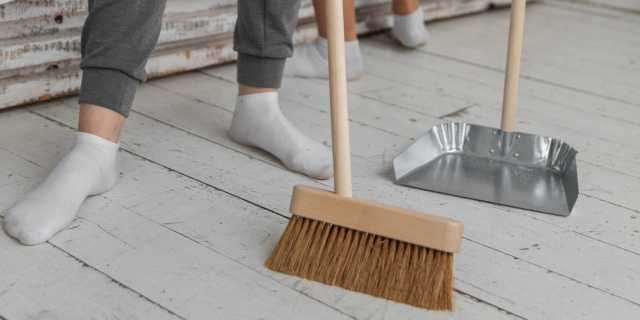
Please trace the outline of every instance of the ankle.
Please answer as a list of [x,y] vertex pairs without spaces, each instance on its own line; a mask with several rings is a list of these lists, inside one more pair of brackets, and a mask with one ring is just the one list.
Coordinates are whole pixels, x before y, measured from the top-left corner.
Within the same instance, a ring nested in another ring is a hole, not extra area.
[[270,110],[279,108],[278,101],[278,91],[267,91],[252,94],[238,95],[236,104],[236,108],[234,114],[236,113],[256,112],[265,113]]
[[[288,60],[285,66],[284,75],[297,77],[326,79],[329,77],[328,66],[328,40],[319,35],[313,42],[297,47],[294,51],[294,56]],[[364,68],[359,46],[359,40],[345,41],[345,51],[347,78],[349,80],[355,80],[359,79],[363,72]]]
[[242,95],[237,96],[235,109],[233,115],[229,134],[231,139],[238,143],[250,146],[256,146],[255,139],[259,137],[263,126],[274,113],[279,111],[278,98],[278,93],[277,92],[266,92]]
[[285,166],[291,170],[302,173],[313,178],[326,179],[333,175],[331,150],[325,146],[304,135],[289,122],[280,110],[277,92],[265,92],[257,94],[238,96],[230,131],[230,136],[235,142],[249,146],[260,148],[270,153],[282,161]]
[[115,185],[117,178],[116,159],[119,148],[119,144],[89,133],[77,132],[74,136],[74,146],[67,156],[78,158],[71,161],[77,163],[75,168],[79,169],[85,166],[85,175],[91,172],[93,184],[89,186],[88,195],[94,195],[102,193],[110,189]]
[[99,106],[86,103],[82,103],[80,109],[80,113],[78,125],[78,132],[81,132],[94,135],[112,142],[117,143],[121,134],[126,117],[123,115],[110,109]]
[[89,133],[77,132],[74,137],[74,145],[70,152],[64,157],[39,186],[33,189],[20,201],[10,209],[5,217],[5,228],[8,234],[28,245],[35,245],[49,240],[53,235],[67,227],[71,222],[86,197],[107,191],[115,184],[117,174],[115,162],[119,145],[105,139]]
[[424,44],[428,41],[429,35],[424,24],[424,12],[420,9],[419,9],[410,14],[402,16],[394,14],[394,24],[390,34],[405,47],[414,48]]
[[407,15],[408,15],[414,12],[418,9],[420,5],[419,0],[395,0],[392,4],[392,10],[394,14],[402,16]]
[[242,96],[246,95],[262,93],[271,92],[276,92],[279,90],[276,88],[265,88],[253,87],[245,85],[239,83],[238,86],[238,96]]

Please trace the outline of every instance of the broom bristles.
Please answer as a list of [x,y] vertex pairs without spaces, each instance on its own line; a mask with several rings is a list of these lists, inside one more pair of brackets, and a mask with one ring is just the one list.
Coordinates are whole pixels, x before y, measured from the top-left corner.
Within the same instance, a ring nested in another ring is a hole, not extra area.
[[375,296],[431,310],[453,311],[454,303],[453,287],[454,283],[453,272],[453,254],[387,238],[318,221],[293,215],[282,237],[265,265],[272,270]]

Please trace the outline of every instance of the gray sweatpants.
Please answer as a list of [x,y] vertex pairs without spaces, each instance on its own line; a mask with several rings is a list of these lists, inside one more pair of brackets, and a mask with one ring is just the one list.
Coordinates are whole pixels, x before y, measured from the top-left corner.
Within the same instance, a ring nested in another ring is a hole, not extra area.
[[[138,85],[146,80],[145,66],[149,56],[155,47],[159,37],[166,0],[89,0],[89,13],[82,32],[81,46],[83,75],[79,103],[88,103],[104,107],[128,116]],[[238,52],[238,83],[253,87],[280,88],[286,58],[292,56],[293,51],[292,36],[296,26],[300,0],[238,0],[238,17],[234,34],[234,50]]]

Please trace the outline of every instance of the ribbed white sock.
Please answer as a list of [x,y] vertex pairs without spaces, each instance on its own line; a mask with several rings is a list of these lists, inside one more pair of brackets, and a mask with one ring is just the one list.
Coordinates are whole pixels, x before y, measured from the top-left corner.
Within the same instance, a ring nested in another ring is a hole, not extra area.
[[327,179],[333,176],[332,152],[330,148],[308,137],[296,129],[285,117],[280,110],[277,92],[267,92],[255,94],[238,96],[229,136],[238,143],[263,149],[280,159],[288,169],[304,174],[315,179]]
[[73,220],[80,206],[87,196],[105,192],[114,186],[117,178],[116,159],[119,144],[88,133],[76,132],[74,139],[74,144],[67,156],[63,158],[43,182],[27,194],[23,199],[10,209],[5,218],[5,228],[8,234],[17,239],[26,245],[34,245],[42,243],[48,240],[58,232],[66,228]]
[[394,20],[394,24],[391,31],[391,35],[400,42],[403,46],[413,48],[425,44],[429,39],[429,35],[424,24],[424,10],[419,6],[418,9],[412,13],[404,16],[393,14]]
[[[328,69],[328,48],[327,39],[318,36],[314,41],[294,48],[294,53],[292,58],[287,59],[284,72],[285,76],[328,79],[329,74]],[[346,71],[348,80],[355,80],[359,79],[364,71],[363,61],[359,46],[358,40],[345,42]]]

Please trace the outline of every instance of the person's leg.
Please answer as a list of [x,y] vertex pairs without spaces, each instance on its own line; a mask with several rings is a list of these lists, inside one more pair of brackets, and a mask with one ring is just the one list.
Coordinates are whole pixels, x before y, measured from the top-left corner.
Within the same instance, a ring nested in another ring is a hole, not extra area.
[[114,143],[118,143],[126,117],[122,114],[116,112],[106,108],[91,104],[85,103],[81,103],[80,108],[78,126],[78,132],[89,133],[110,141]]
[[238,74],[239,92],[230,130],[230,138],[239,143],[263,149],[280,159],[287,168],[317,179],[328,179],[333,175],[332,156],[331,149],[301,133],[285,118],[279,107],[277,90],[280,86],[286,58],[291,56],[293,51],[292,36],[296,26],[300,0],[265,1],[249,0],[238,0],[238,17],[234,37],[234,48],[238,53]]
[[[313,41],[307,44],[301,45],[295,48],[293,57],[287,60],[285,68],[284,75],[289,76],[328,79],[328,67],[327,27],[326,20],[326,0],[314,0],[313,3],[319,36]],[[364,71],[363,63],[356,31],[355,0],[343,0],[345,35],[345,51],[347,80],[355,80],[359,79]]]
[[412,48],[425,44],[429,40],[429,35],[424,24],[424,13],[420,6],[419,0],[394,0],[392,7],[394,20],[394,24],[392,28],[391,35],[396,39],[404,46]]
[[[357,40],[356,23],[356,17],[355,0],[344,0],[343,3],[344,27],[345,33],[345,41],[347,42]],[[327,28],[326,5],[326,0],[313,0],[313,4],[319,36],[327,40]]]
[[420,6],[419,0],[394,0],[392,3],[392,9],[393,13],[398,15],[403,16],[410,14],[416,11]]
[[107,191],[116,183],[116,157],[119,146],[118,142],[125,119],[129,112],[138,85],[146,79],[144,66],[158,39],[165,0],[148,0],[134,1],[124,0],[98,1],[90,0],[88,17],[83,28],[81,48],[83,59],[80,65],[84,72],[79,100],[80,110],[78,130],[75,134],[72,148],[39,186],[32,190],[6,214],[5,221],[6,232],[28,246],[45,242],[72,222],[80,206],[86,197]]

